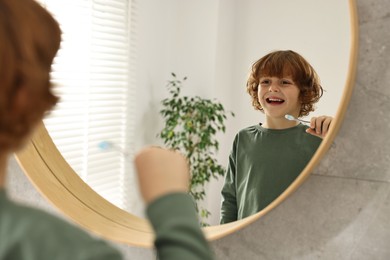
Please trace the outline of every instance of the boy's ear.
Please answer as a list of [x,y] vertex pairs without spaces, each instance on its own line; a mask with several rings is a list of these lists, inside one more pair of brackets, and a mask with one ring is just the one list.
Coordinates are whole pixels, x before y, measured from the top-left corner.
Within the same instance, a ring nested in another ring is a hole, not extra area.
[[31,88],[27,87],[26,85],[22,84],[17,89],[15,94],[14,92],[14,99],[12,102],[10,111],[10,120],[14,123],[20,127],[30,128],[33,124],[34,125],[43,118],[43,111],[39,108],[42,104],[36,100],[34,93],[31,93]]
[[36,93],[32,93],[31,89],[28,85],[20,84],[15,90],[7,105],[7,109],[4,121],[6,123],[6,127],[4,133],[7,142],[3,144],[5,148],[14,151],[22,146],[37,124],[43,117],[43,110],[44,100],[38,100]]
[[12,102],[11,106],[11,110],[10,112],[15,116],[22,114],[23,114],[27,107],[29,107],[29,103],[28,94],[27,88],[23,85],[22,85],[17,88],[17,89],[13,99],[11,102]]

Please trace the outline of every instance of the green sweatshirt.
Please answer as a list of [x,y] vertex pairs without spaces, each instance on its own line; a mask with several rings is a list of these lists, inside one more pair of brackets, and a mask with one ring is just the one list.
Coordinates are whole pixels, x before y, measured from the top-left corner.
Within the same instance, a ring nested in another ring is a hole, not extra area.
[[[107,260],[123,259],[119,252],[102,240],[94,238],[80,229],[58,218],[36,209],[16,204],[8,199],[4,190],[0,190],[0,260],[76,260],[80,259]],[[152,224],[156,229],[156,243],[157,251],[161,259],[212,259],[212,253],[204,237],[197,221],[195,208],[192,200],[188,194],[176,193],[164,196],[158,199],[149,206],[147,210]]]
[[280,130],[263,128],[260,124],[245,128],[238,133],[235,137],[232,150],[229,157],[229,162],[224,185],[222,191],[221,224],[245,218],[260,211],[278,197],[296,178],[301,172],[310,160],[320,144],[322,139],[309,134],[304,131],[308,128],[306,125],[300,124],[294,127]]

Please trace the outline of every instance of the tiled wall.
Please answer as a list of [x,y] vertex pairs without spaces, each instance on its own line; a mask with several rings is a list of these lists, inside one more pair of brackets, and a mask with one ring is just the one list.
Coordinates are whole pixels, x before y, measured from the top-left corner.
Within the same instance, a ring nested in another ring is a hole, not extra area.
[[[386,0],[358,0],[359,24],[360,28],[358,70],[355,89],[343,124],[332,148],[321,162],[307,182],[291,197],[270,213],[248,227],[222,239],[211,242],[218,259],[340,259],[390,259],[390,184],[390,45],[390,2]],[[12,159],[9,168],[8,185],[10,189],[10,195],[14,198],[55,213],[56,212],[29,183],[14,159]],[[153,250],[117,245],[128,259],[154,259]]]
[[218,259],[390,259],[390,184],[390,22],[390,3],[386,0],[359,0],[358,5],[359,24],[360,28],[358,70],[355,88],[344,122],[335,141],[336,145],[328,153],[317,168],[313,176],[289,199],[269,214],[243,230],[213,243]]

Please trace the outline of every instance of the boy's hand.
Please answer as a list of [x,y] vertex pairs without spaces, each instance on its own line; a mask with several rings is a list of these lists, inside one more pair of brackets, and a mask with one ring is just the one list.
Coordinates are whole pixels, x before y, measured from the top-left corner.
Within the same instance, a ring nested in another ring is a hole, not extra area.
[[139,188],[144,201],[148,204],[159,197],[169,193],[180,192],[188,192],[190,175],[189,174],[189,167],[186,158],[178,152],[156,147],[150,147],[141,150],[135,157],[135,165],[138,176]]
[[318,117],[315,117],[311,118],[310,124],[310,128],[307,129],[306,132],[315,136],[317,136],[321,138],[324,138],[328,132],[330,126],[333,119],[332,117],[328,116],[322,116]]

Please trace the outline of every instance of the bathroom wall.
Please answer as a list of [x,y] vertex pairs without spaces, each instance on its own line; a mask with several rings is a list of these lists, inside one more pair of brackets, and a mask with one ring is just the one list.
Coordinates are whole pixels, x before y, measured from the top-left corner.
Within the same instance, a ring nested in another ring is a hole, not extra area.
[[335,141],[335,145],[324,158],[306,183],[289,199],[263,218],[246,228],[232,235],[214,242],[213,246],[219,259],[390,259],[390,223],[388,219],[390,215],[390,130],[390,90],[389,86],[390,76],[390,31],[387,26],[390,22],[390,6],[388,1],[358,0],[359,24],[360,28],[358,69],[355,89],[343,124]]
[[[316,168],[314,173],[298,191],[270,213],[249,226],[229,236],[211,243],[218,259],[357,259],[389,259],[390,223],[387,218],[390,214],[390,135],[390,89],[388,85],[390,81],[390,51],[389,47],[390,33],[387,26],[390,22],[390,4],[385,0],[358,0],[360,35],[358,70],[355,89],[342,126],[333,146],[329,152]],[[28,204],[40,207],[53,213],[58,214],[32,186],[24,175],[15,160],[11,157],[8,182],[11,197]],[[114,244],[123,252],[127,259],[154,259],[153,250]]]

